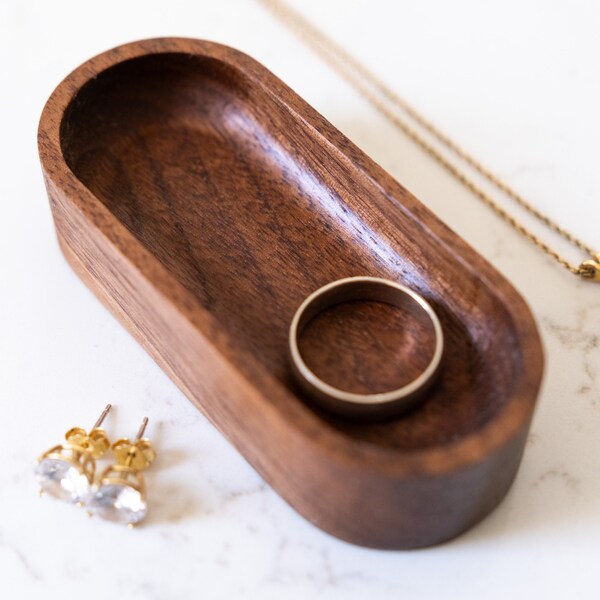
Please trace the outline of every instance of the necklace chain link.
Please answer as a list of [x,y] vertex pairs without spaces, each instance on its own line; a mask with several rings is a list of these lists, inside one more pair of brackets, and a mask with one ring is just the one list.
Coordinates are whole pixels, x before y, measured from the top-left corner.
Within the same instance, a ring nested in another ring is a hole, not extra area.
[[[600,282],[600,253],[595,251],[587,244],[537,209],[511,187],[491,172],[468,152],[442,132],[381,80],[340,46],[280,0],[257,0],[348,83],[378,112],[419,147],[480,200],[511,226],[569,271],[588,280]],[[551,230],[591,257],[577,266],[560,254],[504,209],[487,193],[403,118],[400,113],[409,117],[413,122],[495,188],[507,196],[528,213]]]

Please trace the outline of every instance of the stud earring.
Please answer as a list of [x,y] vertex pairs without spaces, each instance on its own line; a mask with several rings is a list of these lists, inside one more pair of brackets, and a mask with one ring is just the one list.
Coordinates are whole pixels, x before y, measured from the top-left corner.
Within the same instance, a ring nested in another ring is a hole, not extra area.
[[35,474],[40,487],[40,495],[48,494],[57,498],[74,504],[81,505],[85,502],[91,490],[94,479],[96,460],[110,448],[110,443],[104,430],[99,427],[112,407],[109,403],[105,408],[89,433],[79,427],[72,428],[65,434],[66,444],[54,446],[39,457],[35,467]]
[[90,516],[97,515],[107,520],[124,524],[131,528],[145,517],[147,508],[144,479],[141,472],[149,467],[154,460],[156,455],[151,442],[146,438],[142,438],[149,419],[145,417],[134,441],[124,438],[118,440],[112,446],[115,462],[102,473],[99,484],[89,500],[87,506]]

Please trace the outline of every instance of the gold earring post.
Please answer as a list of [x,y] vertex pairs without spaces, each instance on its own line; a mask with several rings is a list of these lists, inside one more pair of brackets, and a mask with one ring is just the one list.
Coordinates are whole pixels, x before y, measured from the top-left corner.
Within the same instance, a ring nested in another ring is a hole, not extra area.
[[135,441],[137,441],[141,439],[145,431],[149,421],[148,417],[144,417],[141,425],[138,431],[136,436]]
[[113,406],[109,403],[108,403],[93,426],[93,429],[100,427],[103,422],[108,414],[112,407]]
[[134,440],[133,444],[130,445],[124,465],[127,467],[131,467],[133,461],[139,453],[139,449],[136,443],[141,440],[149,421],[148,417],[144,417]]

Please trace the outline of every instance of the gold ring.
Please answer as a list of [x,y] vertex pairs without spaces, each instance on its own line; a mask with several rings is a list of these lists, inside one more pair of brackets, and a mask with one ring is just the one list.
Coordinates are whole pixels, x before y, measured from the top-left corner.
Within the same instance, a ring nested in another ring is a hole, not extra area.
[[[289,349],[292,368],[295,376],[305,391],[322,407],[332,412],[346,416],[363,417],[378,417],[401,413],[415,406],[435,379],[441,364],[444,346],[444,338],[441,324],[437,315],[429,303],[420,295],[408,287],[386,279],[373,277],[351,277],[332,282],[315,291],[306,298],[297,310],[291,322],[289,333]],[[427,367],[414,379],[407,384],[394,390],[370,394],[362,394],[346,391],[333,386],[320,379],[306,364],[299,350],[298,339],[305,326],[318,314],[330,307],[344,302],[357,300],[376,301],[387,303],[402,309],[410,302],[415,304],[428,319],[433,327],[435,338],[434,350]]]

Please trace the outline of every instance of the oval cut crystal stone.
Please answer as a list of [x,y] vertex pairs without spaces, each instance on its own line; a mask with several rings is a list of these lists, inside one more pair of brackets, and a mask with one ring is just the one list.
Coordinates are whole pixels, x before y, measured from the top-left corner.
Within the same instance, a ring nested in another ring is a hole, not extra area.
[[126,484],[114,483],[107,483],[100,486],[92,495],[87,506],[90,512],[110,521],[116,522],[128,525],[132,525],[142,520],[146,516],[147,506],[140,492],[131,486]]
[[86,475],[82,473],[81,469],[68,461],[57,458],[44,458],[38,462],[35,468],[35,474],[38,482],[42,490],[55,497],[68,502],[75,503],[84,502],[88,497],[90,490],[90,484]]

